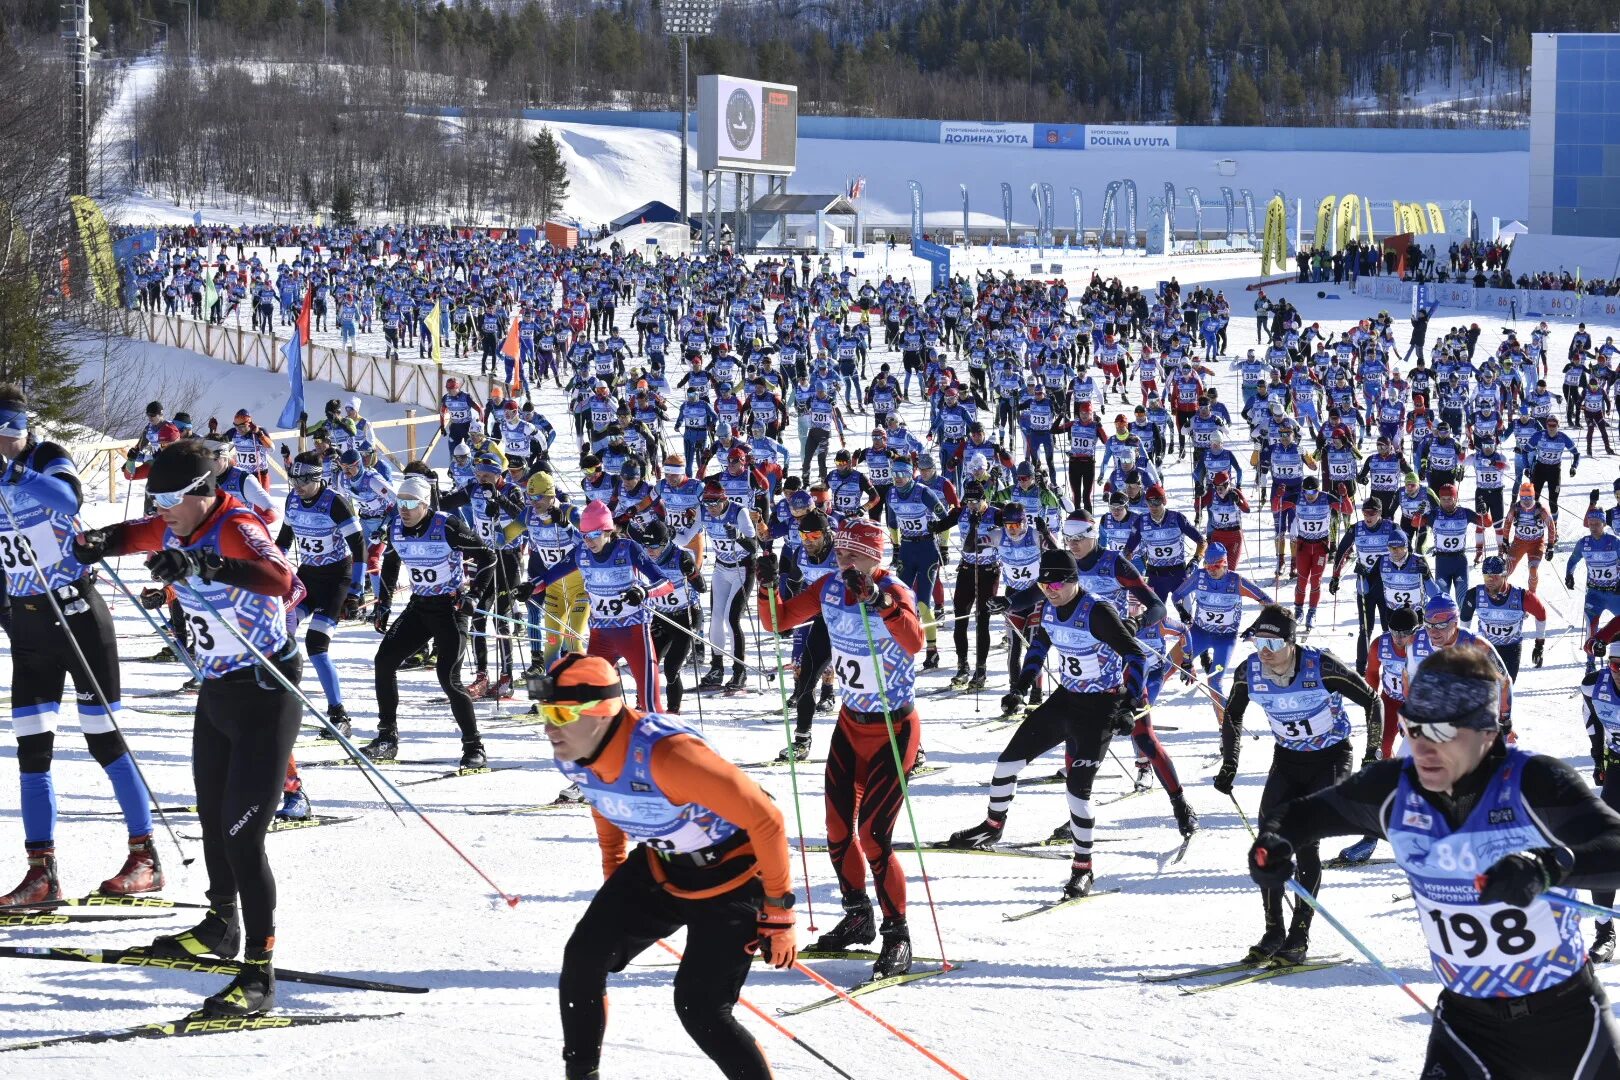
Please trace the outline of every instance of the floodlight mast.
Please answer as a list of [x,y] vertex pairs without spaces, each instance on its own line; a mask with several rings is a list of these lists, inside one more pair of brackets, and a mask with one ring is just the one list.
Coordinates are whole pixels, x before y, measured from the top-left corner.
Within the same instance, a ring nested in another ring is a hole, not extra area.
[[681,54],[680,158],[678,172],[679,210],[681,225],[688,230],[688,158],[689,118],[689,45],[692,38],[707,36],[712,33],[719,8],[719,0],[665,0],[662,7],[665,32],[678,40]]

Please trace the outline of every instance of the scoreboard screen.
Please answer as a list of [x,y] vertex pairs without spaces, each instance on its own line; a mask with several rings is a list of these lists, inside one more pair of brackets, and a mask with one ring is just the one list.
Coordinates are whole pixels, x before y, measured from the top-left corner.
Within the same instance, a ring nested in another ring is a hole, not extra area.
[[720,75],[700,76],[698,90],[698,153],[700,170],[792,174],[796,167],[797,113],[797,87],[789,85],[766,83]]

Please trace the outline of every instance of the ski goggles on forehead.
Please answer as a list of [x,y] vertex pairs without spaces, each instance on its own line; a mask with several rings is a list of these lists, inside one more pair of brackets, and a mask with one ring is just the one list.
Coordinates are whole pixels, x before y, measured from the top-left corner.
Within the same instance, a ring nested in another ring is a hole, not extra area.
[[1062,534],[1066,540],[1074,540],[1094,537],[1097,532],[1096,523],[1087,521],[1075,521],[1071,522],[1065,522],[1062,528]]
[[161,509],[171,509],[178,505],[188,495],[198,493],[212,478],[212,474],[204,474],[197,477],[192,481],[180,489],[171,492],[153,493],[151,497],[154,505]]

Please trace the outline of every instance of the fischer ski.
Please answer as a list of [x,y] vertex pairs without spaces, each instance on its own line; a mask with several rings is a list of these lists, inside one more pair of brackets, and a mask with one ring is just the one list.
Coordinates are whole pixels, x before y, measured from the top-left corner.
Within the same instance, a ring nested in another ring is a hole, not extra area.
[[87,922],[165,918],[174,913],[166,910],[115,909],[95,909],[66,912],[0,913],[0,927],[19,927],[52,926]]
[[[0,946],[0,958],[10,958],[92,963],[129,967],[148,967],[213,975],[235,976],[241,973],[245,965],[233,960],[155,956],[141,948],[84,950],[69,948]],[[277,965],[275,973],[278,980],[351,989],[393,993],[420,994],[428,993],[430,988],[281,968]]]
[[177,901],[157,897],[89,894],[85,897],[47,901],[31,904],[0,906],[0,912],[25,912],[53,910],[63,908],[139,908],[162,909],[209,909],[211,904]]
[[1108,889],[1095,891],[1079,897],[1045,903],[1014,913],[1002,913],[1003,920],[1009,922],[1020,921],[1044,913],[1078,905],[1087,901],[1119,893],[1121,888],[1116,887]]
[[1348,861],[1336,856],[1331,859],[1323,861],[1323,868],[1344,869],[1371,866],[1392,865],[1397,861],[1393,858],[1373,858],[1361,861]]
[[1280,977],[1325,969],[1349,963],[1347,958],[1325,958],[1320,960],[1310,960],[1297,964],[1285,964],[1269,963],[1260,969],[1211,983],[1193,987],[1179,986],[1177,990],[1184,995],[1200,994],[1215,990],[1240,986]]
[[373,1019],[387,1019],[399,1017],[402,1013],[376,1014],[277,1014],[237,1017],[208,1017],[193,1013],[174,1021],[144,1024],[120,1029],[37,1040],[0,1047],[0,1052],[21,1051],[68,1044],[96,1044],[162,1038],[231,1033],[245,1031],[278,1030],[292,1027],[354,1022]]
[[[271,834],[298,831],[359,820],[353,816],[312,815],[301,819],[274,818],[266,831]],[[197,840],[203,839],[200,834],[184,834],[186,839]]]
[[515,765],[505,766],[487,766],[476,768],[458,768],[420,779],[401,782],[398,786],[412,786],[456,778],[484,775],[496,772],[513,770],[521,768]]
[[[937,968],[874,979],[858,984],[845,992],[850,997],[859,997],[890,987],[918,981],[959,969],[962,964],[953,964],[951,968]],[[778,1009],[776,1013],[780,1016],[795,1016],[840,1002],[844,998],[838,995],[831,995],[800,1007],[789,1010]]]
[[516,807],[473,811],[467,811],[471,816],[508,816],[531,815],[572,808],[588,808],[588,804],[580,801],[567,801],[555,802],[550,803]]
[[1198,968],[1156,975],[1143,974],[1138,976],[1139,981],[1146,983],[1174,983],[1188,980],[1253,971],[1264,967],[1267,962],[1241,960],[1231,963],[1214,965]]

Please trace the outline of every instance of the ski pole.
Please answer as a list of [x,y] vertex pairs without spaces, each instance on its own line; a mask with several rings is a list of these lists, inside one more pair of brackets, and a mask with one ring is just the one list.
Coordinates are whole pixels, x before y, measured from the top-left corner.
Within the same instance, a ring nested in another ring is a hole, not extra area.
[[1405,993],[1432,1017],[1434,1012],[1411,987],[1377,957],[1361,940],[1352,933],[1313,896],[1311,892],[1291,877],[1285,884],[1285,888],[1310,906],[1367,959],[1392,983]]
[[1229,793],[1228,796],[1234,806],[1243,825],[1250,835],[1252,840],[1257,840],[1257,836],[1254,828],[1247,817],[1236,797],[1235,793]]
[[358,751],[302,691],[285,676],[276,665],[243,634],[234,619],[226,620],[214,605],[184,578],[181,583],[194,600],[229,630],[233,637],[286,689],[302,700],[363,770],[370,769],[392,792],[408,808],[505,901],[508,907],[516,907],[520,897],[505,892],[413,802],[409,799],[377,765]]
[[946,956],[945,947],[923,855],[925,846],[921,839],[909,793],[909,784],[890,709],[882,661],[877,652],[867,604],[863,601],[859,606],[863,627],[869,648],[869,655],[873,663],[879,702],[882,708],[889,744],[896,766],[898,783],[911,827],[926,895],[939,946],[942,966],[946,972],[954,969]]
[[[103,565],[117,586],[131,601],[142,614],[162,640],[174,650],[192,673],[200,687],[206,678],[187,652],[138,601],[110,564],[104,561]],[[387,807],[398,817],[398,812],[386,798],[369,775],[363,774],[383,805]],[[325,725],[326,717],[311,704],[310,708]]]
[[[785,682],[780,633],[772,630],[771,635],[775,649],[777,668],[777,682],[782,702],[782,713],[795,814],[808,912],[808,929],[814,932],[817,928],[814,922],[812,892],[809,875],[799,790],[797,779],[797,765],[787,688]],[[774,626],[778,626],[776,588],[774,582],[766,588]]]
[[[905,1033],[879,1016],[843,989],[825,978],[801,962],[795,960],[794,968],[871,1019],[890,1033],[959,1080],[969,1080],[966,1076]],[[946,964],[946,970],[951,970],[950,965]]]
[[[181,858],[182,866],[189,867],[195,861],[195,857],[186,855],[186,850],[146,777],[137,757],[125,736],[105,693],[94,673],[52,588],[32,556],[24,560],[39,578],[43,593],[78,663],[85,673],[95,698],[102,709],[108,722],[124,744],[126,753],[137,777],[145,790],[156,816],[160,820]],[[9,499],[0,493],[0,506],[12,531],[20,537],[22,533],[13,514]]]
[[[1620,909],[1603,906],[1573,898],[1567,898],[1544,892],[1541,896],[1549,903],[1595,916],[1604,920],[1611,920],[1620,917]],[[1476,885],[1482,884],[1482,879],[1476,879]]]
[[[809,1045],[764,1011],[739,994],[737,1002],[789,1040],[847,1080],[855,1080],[851,1075]],[[656,943],[679,960],[684,960],[683,954],[663,940],[659,940]]]

